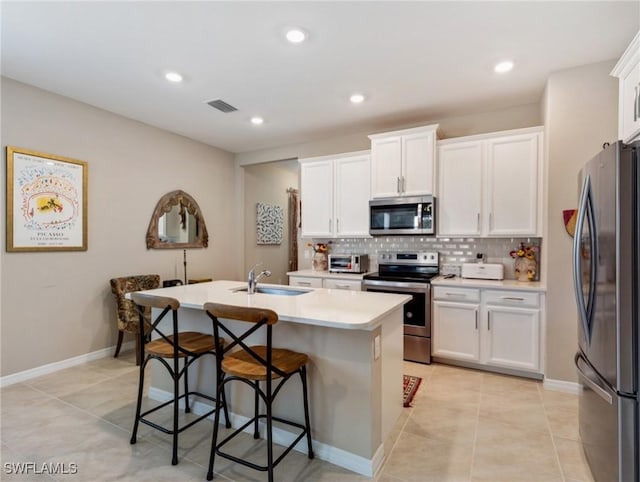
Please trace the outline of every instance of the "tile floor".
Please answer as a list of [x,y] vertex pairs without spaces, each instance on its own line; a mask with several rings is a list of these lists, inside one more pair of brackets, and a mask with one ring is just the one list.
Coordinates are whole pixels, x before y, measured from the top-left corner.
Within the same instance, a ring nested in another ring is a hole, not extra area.
[[[404,409],[392,436],[393,443],[391,452],[376,480],[380,482],[500,482],[586,482],[592,479],[580,448],[577,424],[577,396],[544,390],[539,382],[441,365],[421,365],[406,362],[405,373],[423,377],[423,381],[411,408]],[[137,370],[130,351],[117,359],[102,359],[1,389],[0,480],[25,482],[54,480],[87,481],[205,481],[212,424],[206,420],[183,433],[180,439],[179,465],[170,466],[170,437],[142,425],[136,446],[128,444],[135,406]],[[276,469],[276,481],[300,481],[355,482],[371,480],[317,459],[310,462],[304,455],[293,451]],[[266,474],[239,467],[224,459],[217,459],[215,481],[265,481]],[[34,462],[41,471],[44,463],[64,463],[69,473],[71,463],[76,464],[77,473],[19,475],[10,473],[11,463]],[[263,442],[246,435],[235,447],[248,453]]]

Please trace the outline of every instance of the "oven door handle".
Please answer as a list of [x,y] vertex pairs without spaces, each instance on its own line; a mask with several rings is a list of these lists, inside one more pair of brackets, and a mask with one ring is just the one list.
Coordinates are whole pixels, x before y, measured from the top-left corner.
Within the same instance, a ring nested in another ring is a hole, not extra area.
[[430,291],[430,284],[428,283],[395,282],[390,281],[365,280],[363,284],[365,289],[369,288],[378,289],[385,289],[388,291],[400,291],[424,293]]

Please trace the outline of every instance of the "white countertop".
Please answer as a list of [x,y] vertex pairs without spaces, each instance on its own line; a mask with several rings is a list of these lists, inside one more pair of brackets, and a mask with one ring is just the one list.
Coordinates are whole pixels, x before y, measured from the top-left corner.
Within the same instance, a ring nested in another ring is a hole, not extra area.
[[287,272],[287,276],[292,276],[309,277],[320,278],[341,279],[348,280],[362,280],[364,276],[369,273],[332,273],[327,270],[323,271],[318,271],[309,269],[307,270],[302,270]]
[[439,276],[431,280],[432,286],[442,286],[465,287],[474,288],[519,290],[523,291],[546,292],[546,287],[544,283],[535,281],[529,282],[523,282],[515,280],[492,280],[468,279],[457,276],[446,280],[443,276]]
[[155,294],[174,298],[180,301],[182,307],[202,310],[205,302],[213,302],[238,306],[267,308],[277,312],[280,320],[305,324],[343,329],[370,330],[375,329],[387,314],[410,300],[411,296],[391,293],[378,293],[333,289],[315,288],[305,289],[260,283],[258,287],[275,287],[306,291],[307,293],[295,296],[288,296],[258,293],[249,295],[245,292],[237,292],[233,290],[248,287],[245,281],[217,281],[155,289],[145,291],[146,294]]

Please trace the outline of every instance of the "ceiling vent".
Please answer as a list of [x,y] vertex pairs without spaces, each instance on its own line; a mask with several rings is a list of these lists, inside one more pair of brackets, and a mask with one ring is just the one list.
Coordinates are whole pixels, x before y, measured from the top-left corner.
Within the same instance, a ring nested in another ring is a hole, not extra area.
[[238,110],[238,109],[231,105],[220,99],[213,99],[215,100],[208,101],[207,104],[216,109],[224,113],[228,113],[233,112]]

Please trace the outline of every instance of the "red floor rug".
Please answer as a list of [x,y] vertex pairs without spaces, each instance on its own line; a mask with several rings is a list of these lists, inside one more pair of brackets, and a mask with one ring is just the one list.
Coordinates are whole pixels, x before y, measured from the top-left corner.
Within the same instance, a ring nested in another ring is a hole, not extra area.
[[411,376],[403,375],[403,407],[410,407],[413,399],[419,387],[422,380],[420,377]]

